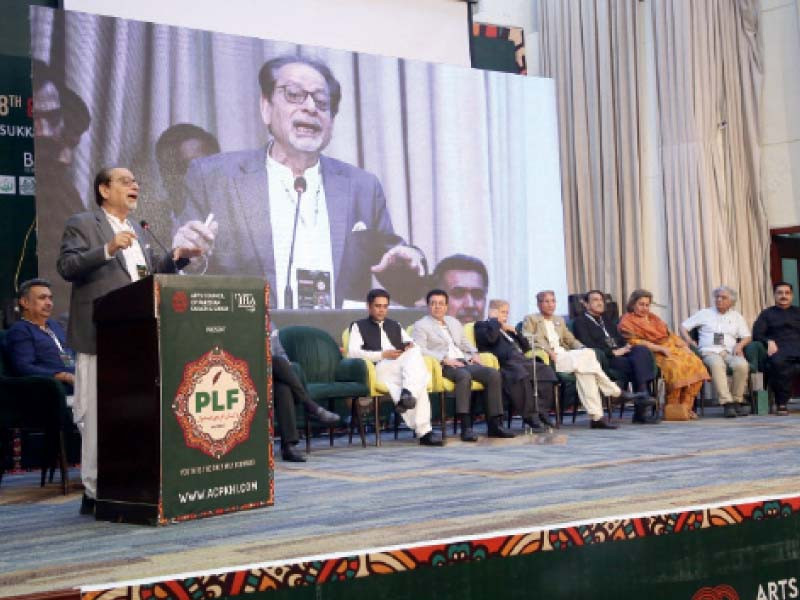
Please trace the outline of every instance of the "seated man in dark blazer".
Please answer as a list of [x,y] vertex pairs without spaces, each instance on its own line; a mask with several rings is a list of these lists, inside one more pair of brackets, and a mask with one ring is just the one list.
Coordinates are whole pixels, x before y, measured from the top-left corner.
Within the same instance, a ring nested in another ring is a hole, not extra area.
[[279,339],[278,330],[274,330],[271,335],[272,372],[274,404],[281,440],[281,453],[283,461],[294,462],[306,462],[306,457],[294,448],[299,440],[296,424],[295,402],[301,402],[305,410],[306,417],[317,421],[321,424],[329,426],[336,424],[340,419],[339,415],[325,409],[310,398],[302,382],[294,370],[288,356]]
[[523,422],[537,432],[554,425],[547,415],[554,405],[554,388],[558,381],[556,374],[551,367],[524,355],[531,349],[528,339],[521,335],[508,323],[509,303],[504,300],[494,299],[489,302],[488,320],[475,322],[475,336],[478,349],[483,352],[490,352],[498,358],[502,375],[503,393],[510,398],[516,412],[522,416]]
[[50,318],[53,308],[53,296],[49,282],[43,279],[31,279],[21,284],[18,291],[18,301],[22,319],[12,325],[6,336],[6,351],[15,374],[22,376],[37,376],[52,377],[64,384],[67,394],[73,394],[75,366],[74,352],[67,346],[65,332],[58,322]]
[[619,332],[617,326],[606,314],[605,298],[604,293],[598,290],[591,290],[584,295],[586,310],[583,314],[576,318],[573,325],[574,335],[584,346],[602,351],[607,358],[607,366],[624,375],[623,387],[630,381],[638,395],[634,400],[635,409],[631,422],[642,424],[654,424],[660,422],[659,417],[645,415],[646,408],[654,404],[648,393],[648,385],[655,377],[655,363],[649,350],[643,346],[632,346],[626,342]]

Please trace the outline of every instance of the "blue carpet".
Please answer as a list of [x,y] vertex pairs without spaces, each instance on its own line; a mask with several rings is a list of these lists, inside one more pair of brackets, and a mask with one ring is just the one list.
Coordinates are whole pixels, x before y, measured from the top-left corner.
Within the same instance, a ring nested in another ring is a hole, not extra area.
[[6,595],[233,566],[258,562],[496,531],[728,501],[733,499],[800,492],[800,474],[797,457],[800,446],[800,416],[723,419],[718,409],[707,409],[704,420],[637,427],[625,420],[618,431],[589,430],[584,416],[550,436],[520,436],[510,441],[481,439],[478,444],[466,444],[451,436],[445,448],[421,448],[406,430],[395,443],[390,432],[384,433],[382,447],[347,446],[346,438],[338,438],[332,450],[325,439],[317,439],[308,463],[275,465],[275,507],[157,528],[99,522],[78,515],[80,489],[62,497],[57,482],[39,489],[39,473],[5,475],[0,491],[0,587]]

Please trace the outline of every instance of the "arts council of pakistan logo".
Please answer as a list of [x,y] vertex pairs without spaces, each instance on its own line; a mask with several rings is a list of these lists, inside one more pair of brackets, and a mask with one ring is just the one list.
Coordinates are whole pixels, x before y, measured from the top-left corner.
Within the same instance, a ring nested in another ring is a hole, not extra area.
[[246,361],[237,359],[219,347],[215,347],[195,361],[186,364],[181,382],[172,406],[183,432],[187,446],[198,449],[212,457],[219,459],[240,443],[248,439],[251,425],[259,401]]

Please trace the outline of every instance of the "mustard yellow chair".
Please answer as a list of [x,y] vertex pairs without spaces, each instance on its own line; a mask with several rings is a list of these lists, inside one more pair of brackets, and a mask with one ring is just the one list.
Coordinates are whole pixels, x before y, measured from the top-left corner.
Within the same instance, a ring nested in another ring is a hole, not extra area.
[[[394,404],[389,394],[389,390],[385,383],[378,379],[376,372],[375,365],[371,360],[360,359],[366,364],[369,395],[372,401],[372,410],[374,419],[376,436],[376,446],[381,446],[380,427],[380,401],[390,401]],[[429,357],[425,357],[425,361],[431,375],[427,390],[429,394],[433,391],[433,366],[437,362]],[[349,345],[350,331],[349,327],[342,331],[342,351],[346,357]],[[399,420],[395,414],[394,425],[394,438],[398,439]]]

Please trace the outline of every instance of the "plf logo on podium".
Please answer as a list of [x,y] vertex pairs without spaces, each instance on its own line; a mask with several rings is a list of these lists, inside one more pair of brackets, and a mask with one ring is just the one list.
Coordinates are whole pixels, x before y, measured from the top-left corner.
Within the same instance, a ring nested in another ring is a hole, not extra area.
[[246,361],[238,359],[216,346],[197,360],[186,364],[183,378],[172,406],[184,435],[187,447],[196,448],[215,459],[221,459],[236,445],[249,438],[251,425],[259,399]]

